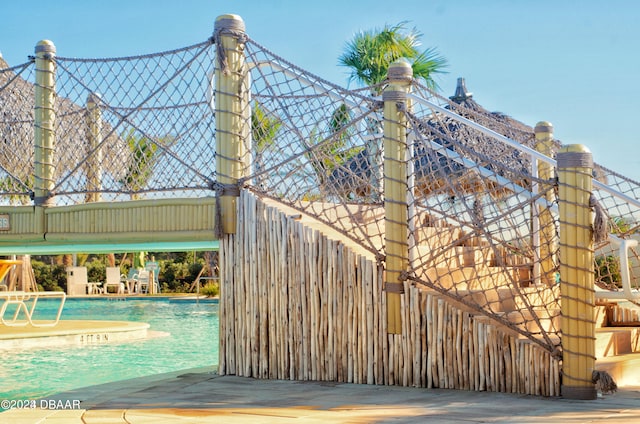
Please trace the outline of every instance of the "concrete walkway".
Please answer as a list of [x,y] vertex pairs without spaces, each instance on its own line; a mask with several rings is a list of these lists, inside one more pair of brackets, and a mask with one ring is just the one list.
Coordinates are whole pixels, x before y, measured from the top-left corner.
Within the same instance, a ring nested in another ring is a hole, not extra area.
[[640,387],[628,387],[593,401],[579,401],[495,393],[331,383],[258,380],[232,376],[217,376],[212,369],[204,368],[84,388],[35,401],[37,409],[14,409],[0,414],[0,422],[16,424],[27,423],[154,423],[284,423],[289,422],[312,423],[487,423],[640,423]]

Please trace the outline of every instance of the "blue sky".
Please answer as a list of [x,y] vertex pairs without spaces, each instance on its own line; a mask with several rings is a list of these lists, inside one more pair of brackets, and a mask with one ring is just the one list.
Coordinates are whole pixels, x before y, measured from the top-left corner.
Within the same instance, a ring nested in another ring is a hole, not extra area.
[[336,64],[345,44],[356,32],[405,21],[422,32],[424,47],[435,47],[449,62],[448,73],[437,79],[444,95],[453,95],[457,77],[465,77],[468,89],[474,93],[474,99],[489,110],[503,112],[532,126],[542,119],[554,123],[556,137],[566,144],[581,143],[591,148],[595,161],[640,182],[640,157],[639,152],[640,76],[640,2],[632,0],[582,1],[558,0],[408,0],[400,1],[324,0],[312,2],[301,0],[113,0],[55,1],[31,0],[24,2],[0,0],[0,51],[11,66],[25,62],[40,39],[51,39],[62,57],[111,57],[157,52],[193,44],[204,40],[211,35],[216,16],[233,12],[243,18],[251,38],[301,67],[335,83],[347,86],[348,70]]

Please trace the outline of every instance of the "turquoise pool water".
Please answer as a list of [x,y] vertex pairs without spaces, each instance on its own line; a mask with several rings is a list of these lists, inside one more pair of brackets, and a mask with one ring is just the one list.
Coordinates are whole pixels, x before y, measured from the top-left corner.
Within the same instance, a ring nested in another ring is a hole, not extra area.
[[[60,392],[87,386],[191,368],[218,365],[218,302],[172,301],[166,298],[113,300],[103,299],[83,299],[69,298],[66,303],[61,319],[80,319],[134,321],[150,323],[150,331],[167,332],[168,336],[151,338],[143,340],[81,347],[75,346],[12,350],[0,350],[0,399],[36,399]],[[57,301],[39,301],[38,308],[44,312],[38,319],[57,310]]]

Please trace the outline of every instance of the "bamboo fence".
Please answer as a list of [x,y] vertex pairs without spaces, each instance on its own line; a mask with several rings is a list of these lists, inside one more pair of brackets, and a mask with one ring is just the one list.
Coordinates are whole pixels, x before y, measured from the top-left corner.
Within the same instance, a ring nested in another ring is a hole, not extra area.
[[440,295],[407,284],[402,299],[402,334],[387,334],[385,297],[383,293],[383,271],[372,255],[359,252],[338,237],[326,235],[317,225],[309,225],[298,215],[290,215],[243,190],[239,200],[237,233],[225,235],[221,240],[220,353],[219,371],[221,375],[232,374],[256,378],[323,381],[503,392],[548,396],[560,396],[560,365],[558,360],[535,344],[495,325],[486,318],[457,308]]

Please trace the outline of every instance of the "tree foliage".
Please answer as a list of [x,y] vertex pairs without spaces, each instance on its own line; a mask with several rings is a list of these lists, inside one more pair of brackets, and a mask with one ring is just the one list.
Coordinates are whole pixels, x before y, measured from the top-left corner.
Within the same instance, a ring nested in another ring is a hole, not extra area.
[[252,107],[251,122],[251,131],[253,146],[253,161],[255,165],[255,170],[258,175],[256,182],[257,186],[263,186],[267,179],[266,175],[262,175],[264,168],[264,161],[263,157],[266,151],[276,145],[277,137],[282,125],[282,121],[276,116],[270,113],[265,109],[256,101]]
[[9,202],[12,206],[27,205],[31,204],[31,199],[28,193],[33,192],[35,178],[33,174],[24,179],[24,181],[20,181],[11,176],[7,176],[1,179],[0,180],[0,192],[4,193],[8,193]]
[[131,155],[125,175],[120,182],[126,190],[132,192],[131,197],[135,199],[138,197],[137,192],[146,187],[153,173],[156,160],[156,153],[158,145],[146,137],[136,135],[135,130],[133,128],[128,132],[122,135],[122,137],[128,145]]
[[256,149],[258,153],[262,153],[268,148],[275,144],[277,135],[282,125],[281,121],[278,117],[272,116],[256,101],[252,109],[251,124],[252,138]]
[[[406,58],[412,66],[414,78],[422,79],[427,86],[432,89],[437,89],[437,84],[434,79],[434,74],[443,73],[447,65],[446,59],[439,54],[435,48],[430,48],[423,51],[419,50],[422,34],[414,28],[409,30],[405,27],[406,21],[395,25],[386,25],[381,29],[377,29],[359,32],[347,44],[343,53],[339,58],[339,64],[351,68],[350,81],[356,81],[367,86],[375,86],[383,82],[387,77],[388,66],[399,58]],[[374,94],[380,94],[381,88],[376,88]]]

